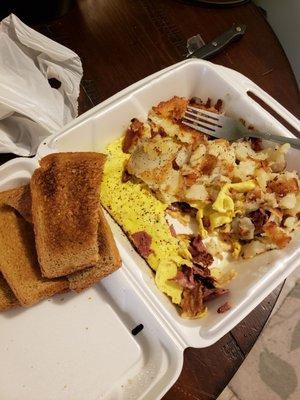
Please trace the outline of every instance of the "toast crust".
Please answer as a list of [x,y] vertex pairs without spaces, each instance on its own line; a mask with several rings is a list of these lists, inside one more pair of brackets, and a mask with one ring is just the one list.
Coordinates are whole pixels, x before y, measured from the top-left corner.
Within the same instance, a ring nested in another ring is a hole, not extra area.
[[0,274],[0,312],[2,311],[6,311],[19,305],[18,301],[8,284],[1,273]]
[[32,215],[35,233],[37,253],[43,276],[50,278],[64,276],[92,265],[98,262],[99,258],[97,235],[99,219],[99,194],[103,168],[106,156],[99,153],[84,152],[82,153],[57,153],[51,154],[42,159],[40,163],[40,168],[35,171],[32,177],[30,186],[32,199]]
[[18,211],[18,212],[27,222],[32,223],[32,215],[31,210],[32,202],[31,197],[30,186],[29,184],[23,186],[6,191],[1,193],[1,195],[5,204],[8,205]]
[[36,253],[34,237],[32,226],[16,213],[14,209],[3,204],[0,208],[0,269],[5,279],[16,297],[22,306],[28,307],[38,302],[43,299],[66,290],[69,288],[68,279],[63,279],[49,280],[42,277],[39,266]]

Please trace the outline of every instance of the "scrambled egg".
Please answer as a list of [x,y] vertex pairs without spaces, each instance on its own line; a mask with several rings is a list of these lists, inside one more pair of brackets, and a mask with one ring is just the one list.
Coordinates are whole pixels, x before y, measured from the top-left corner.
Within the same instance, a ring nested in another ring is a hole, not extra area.
[[148,263],[156,273],[155,281],[160,290],[169,295],[174,303],[179,304],[181,300],[182,288],[176,283],[169,280],[177,276],[177,270],[182,264],[191,265],[190,256],[188,249],[188,243],[184,241],[172,236],[169,226],[165,218],[165,212],[167,205],[158,200],[145,186],[139,183],[129,181],[125,183],[122,180],[124,165],[130,156],[122,151],[122,137],[109,145],[106,150],[108,157],[104,168],[102,185],[101,186],[101,202],[115,220],[129,236],[134,233],[141,231],[148,233],[152,237],[151,248],[152,251],[146,259]]
[[198,206],[198,210],[196,215],[196,219],[198,226],[198,232],[201,236],[202,238],[206,238],[208,235],[208,233],[203,224],[204,211],[203,208],[199,207]]
[[[212,231],[217,228],[230,223],[234,217],[239,211],[229,193],[230,189],[233,189],[239,192],[247,192],[255,188],[257,186],[253,180],[249,180],[247,181],[238,183],[226,184],[221,188],[215,201],[212,205],[206,205],[200,201],[196,202],[190,203],[192,207],[197,208],[197,212],[196,219],[198,226],[198,231],[202,238],[206,238],[208,236],[208,232],[205,228],[203,224],[203,217],[208,217],[210,222],[210,230]],[[236,249],[235,255],[239,254],[240,249]]]
[[160,263],[156,271],[155,280],[156,284],[160,290],[170,296],[173,303],[177,304],[181,303],[182,289],[176,282],[169,280],[173,278],[177,275],[177,267],[176,263],[172,262],[168,262],[164,263]]
[[234,211],[234,203],[232,199],[228,193],[230,189],[233,189],[238,192],[247,192],[255,188],[256,186],[255,182],[252,180],[238,183],[225,184],[221,190],[220,191],[215,201],[212,206],[213,209],[220,213],[229,213]]
[[233,189],[238,192],[247,192],[254,189],[257,186],[253,180],[248,180],[248,181],[237,183],[225,184],[218,194],[218,195],[215,201],[212,205],[213,212],[209,213],[210,225],[212,230],[225,224],[230,223],[235,215],[235,205],[232,199],[229,194],[229,190]]

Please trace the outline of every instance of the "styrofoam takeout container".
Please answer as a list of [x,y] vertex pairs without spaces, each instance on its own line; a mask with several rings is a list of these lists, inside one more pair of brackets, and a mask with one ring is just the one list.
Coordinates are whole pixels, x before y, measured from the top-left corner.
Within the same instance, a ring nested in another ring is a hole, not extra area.
[[[287,248],[281,251],[272,251],[247,261],[242,261],[228,267],[237,269],[238,277],[227,286],[231,289],[230,302],[233,308],[223,315],[216,312],[220,299],[210,302],[208,317],[198,320],[186,320],[181,318],[167,297],[156,288],[150,269],[133,249],[119,227],[109,219],[123,260],[122,268],[92,288],[78,295],[70,293],[45,301],[29,309],[17,309],[0,315],[0,397],[6,400],[73,400],[160,399],[182,372],[183,352],[186,347],[205,347],[214,343],[236,325],[248,314],[280,283],[298,266],[299,239],[297,235]],[[246,94],[248,90],[256,94],[299,131],[299,121],[256,85],[235,71],[200,60],[188,60],[170,67],[138,82],[97,106],[70,123],[61,133],[52,136],[40,146],[37,156],[32,159],[15,159],[0,167],[0,190],[9,189],[28,182],[41,157],[51,152],[64,151],[101,151],[113,140],[121,135],[133,117],[145,119],[150,108],[160,101],[176,95],[188,97],[197,96],[205,100],[209,97],[214,101],[220,98],[224,100],[226,114],[237,118],[241,118],[258,129],[281,135],[292,136],[290,132]],[[296,152],[291,151],[289,155],[289,167],[300,172],[300,165],[296,157]],[[143,324],[143,330],[135,336],[130,331],[139,324]]]

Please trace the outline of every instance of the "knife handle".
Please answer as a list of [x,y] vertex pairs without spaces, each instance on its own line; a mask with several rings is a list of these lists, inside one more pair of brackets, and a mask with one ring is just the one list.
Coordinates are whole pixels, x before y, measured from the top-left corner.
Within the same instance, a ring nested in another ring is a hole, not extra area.
[[187,58],[194,58],[207,59],[211,57],[219,52],[231,42],[238,39],[243,36],[246,30],[246,25],[242,24],[234,24],[230,29],[215,39],[211,42],[205,45],[188,56]]

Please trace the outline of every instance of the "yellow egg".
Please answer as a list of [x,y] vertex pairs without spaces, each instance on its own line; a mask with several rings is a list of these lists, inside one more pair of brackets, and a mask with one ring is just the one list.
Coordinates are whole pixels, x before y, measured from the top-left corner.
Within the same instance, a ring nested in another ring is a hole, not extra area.
[[203,215],[204,217],[203,209],[199,209],[197,212],[196,216],[196,220],[198,224],[198,232],[203,240],[205,238],[208,236],[208,232],[207,231],[204,227],[203,222]]
[[217,280],[218,281],[222,275],[222,272],[220,268],[216,267],[212,268],[211,269],[211,276]]
[[172,258],[173,261],[179,265],[183,264],[182,263],[182,259],[186,260],[185,261],[185,265],[190,266],[192,266],[192,258],[191,254],[186,245],[186,242],[182,240],[180,240],[179,243],[179,248],[178,255],[174,255]]
[[212,205],[212,209],[216,211],[216,212],[210,214],[209,217],[212,230],[227,223],[231,222],[235,214],[240,214],[240,207],[236,208],[233,200],[229,194],[229,190],[233,189],[239,192],[246,192],[252,190],[257,186],[253,180],[242,182],[229,184],[225,184],[219,192],[217,197],[215,201]]
[[211,230],[215,230],[214,229],[223,225],[231,222],[233,217],[232,213],[229,212],[225,213],[214,212],[210,214],[209,218],[210,222],[210,226]]
[[236,183],[228,184],[229,188],[233,189],[239,192],[247,192],[254,189],[256,186],[254,180],[248,180],[248,181]]
[[177,267],[175,263],[165,261],[167,262],[162,262],[158,265],[155,276],[155,281],[157,286],[162,292],[166,294],[171,298],[172,302],[176,304],[180,304],[182,295],[182,287],[177,283],[170,280],[176,277],[177,273]]
[[231,227],[230,223],[228,223],[224,225],[219,231],[223,233],[227,233],[231,232]]
[[197,201],[189,202],[190,206],[195,208],[199,210],[202,209],[204,209],[205,205],[205,203],[199,200],[200,201]]
[[215,201],[212,205],[212,208],[216,211],[223,213],[229,212],[234,210],[234,203],[231,197],[225,193],[226,188],[224,189],[225,188],[221,189]]
[[[108,157],[104,167],[103,178],[101,186],[101,202],[114,219],[122,228],[128,236],[136,232],[143,231],[149,234],[152,238],[151,247],[152,252],[145,258],[154,271],[160,266],[166,265],[171,261],[176,276],[176,271],[182,264],[191,265],[191,257],[188,247],[188,241],[180,240],[172,235],[168,224],[165,218],[165,211],[167,206],[159,200],[143,185],[135,182],[122,182],[122,177],[124,166],[130,155],[122,152],[122,137],[110,144],[107,148],[106,153]],[[179,289],[177,288],[176,294],[169,295],[179,301]],[[159,277],[161,277],[162,270],[161,269]],[[161,278],[157,278],[161,282]],[[165,287],[169,287],[167,283]],[[174,288],[173,284],[170,286]]]
[[232,269],[228,270],[226,272],[222,271],[221,274],[218,279],[218,285],[222,286],[227,285],[234,279],[236,278],[237,274],[236,270]]

